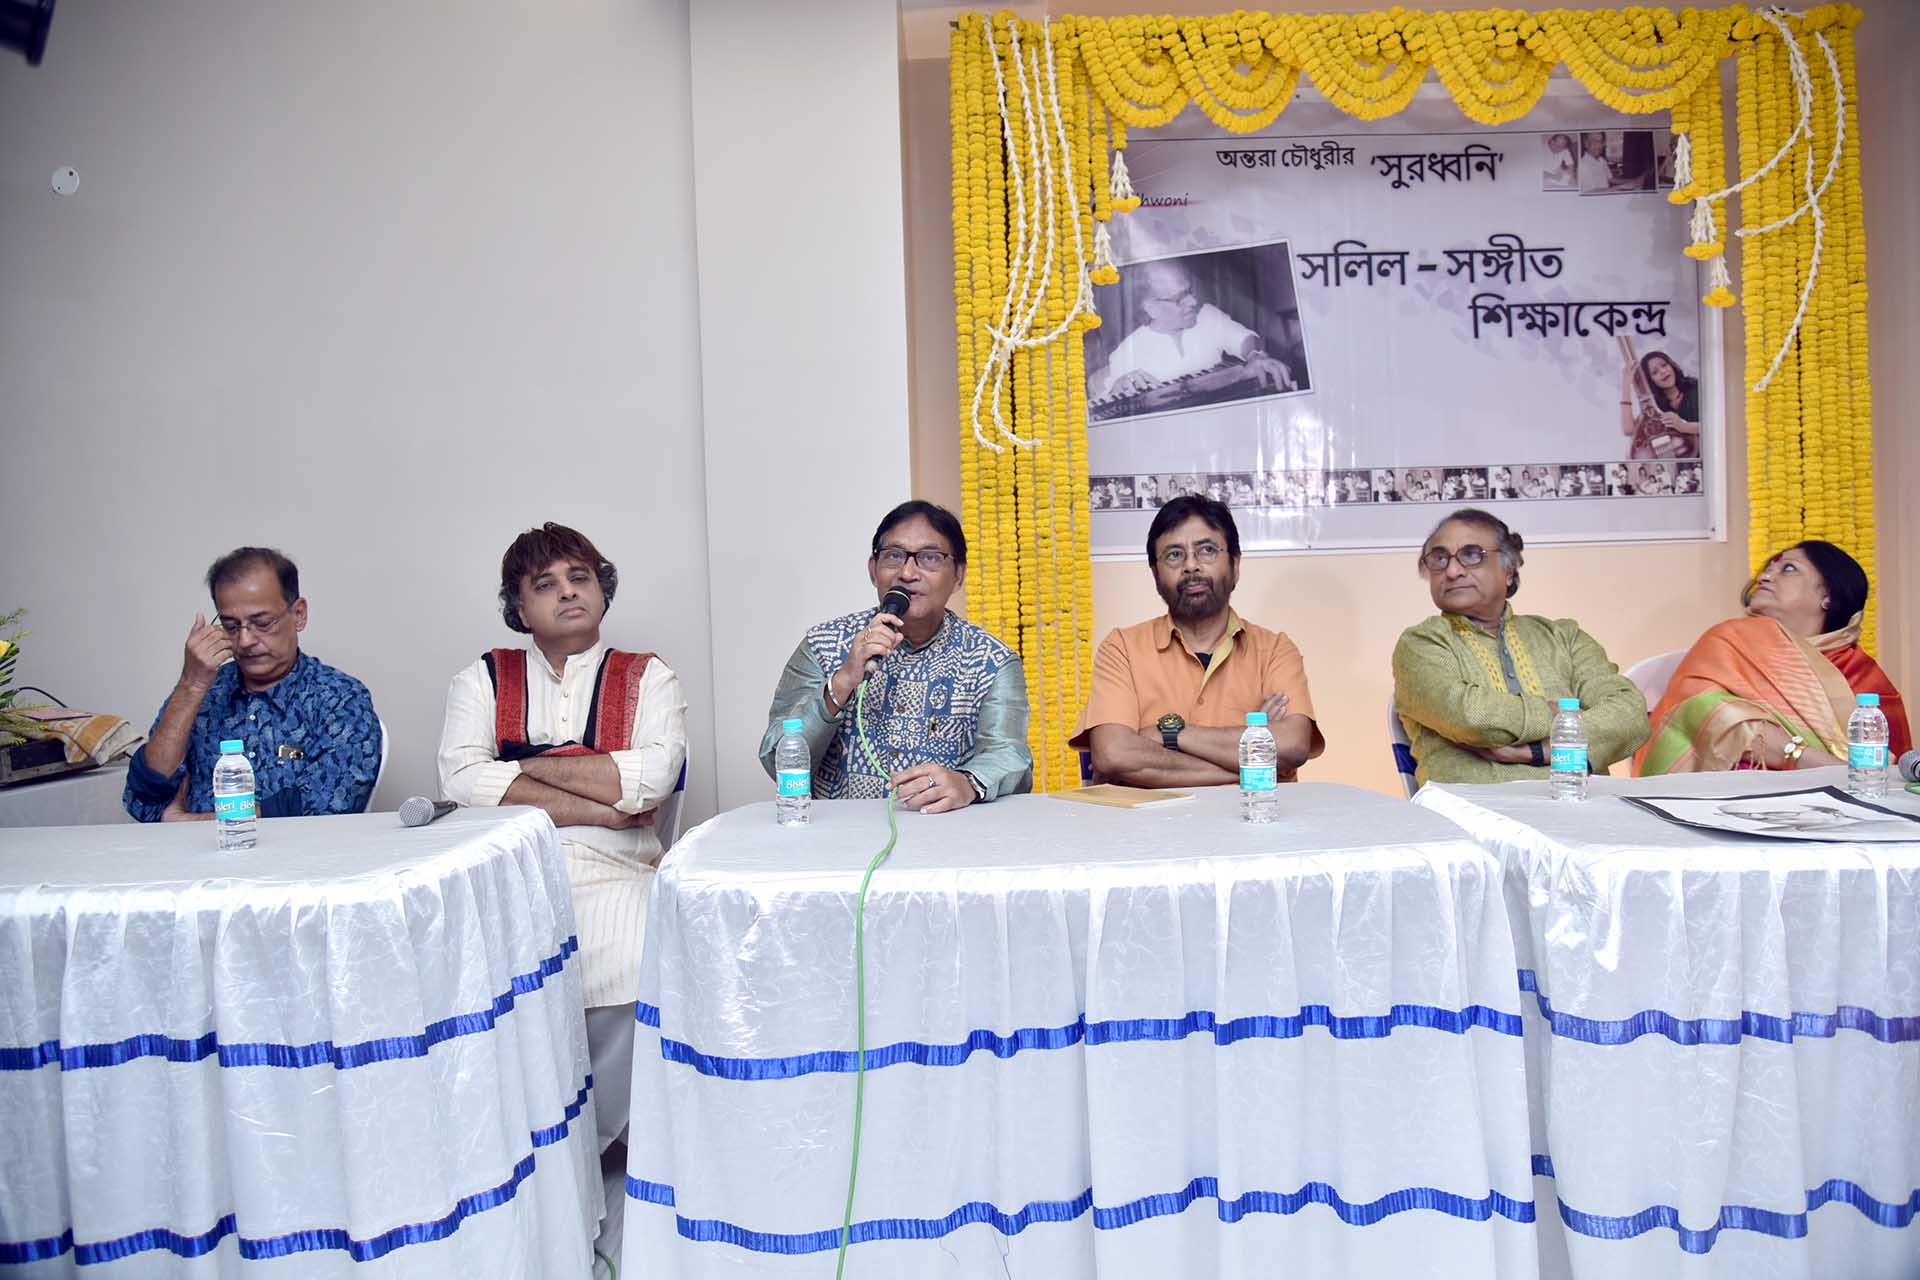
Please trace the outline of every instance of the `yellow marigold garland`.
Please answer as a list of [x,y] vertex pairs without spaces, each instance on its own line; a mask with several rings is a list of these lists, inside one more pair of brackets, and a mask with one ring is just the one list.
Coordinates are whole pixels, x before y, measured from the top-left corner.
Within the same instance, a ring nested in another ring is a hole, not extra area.
[[[1064,17],[1050,26],[1016,21],[1023,50],[1050,35],[1069,161],[1056,176],[1055,257],[1038,328],[1050,333],[1069,314],[1081,264],[1070,260],[1075,222],[1093,284],[1115,283],[1105,226],[1138,204],[1124,165],[1128,129],[1167,125],[1192,103],[1222,129],[1249,134],[1274,122],[1305,75],[1337,108],[1364,121],[1401,111],[1431,70],[1470,120],[1495,125],[1525,116],[1561,65],[1597,100],[1622,113],[1670,112],[1677,148],[1674,202],[1694,204],[1692,256],[1708,265],[1708,305],[1735,304],[1725,251],[1735,238],[1731,211],[1713,196],[1728,186],[1720,64],[1734,59],[1741,172],[1756,174],[1799,124],[1784,46],[1770,23],[1740,4],[1717,9],[1392,11],[1333,15],[1237,13],[1212,17]],[[1083,332],[1100,322],[1089,310],[1046,347],[1017,353],[997,399],[1009,431],[1038,445],[990,452],[962,425],[962,511],[972,549],[968,611],[1023,654],[1029,675],[1037,788],[1074,786],[1078,766],[1063,745],[1089,690],[1093,641]],[[1747,392],[1750,549],[1755,562],[1799,537],[1826,537],[1846,547],[1874,575],[1872,498],[1863,474],[1871,455],[1871,395],[1866,366],[1865,249],[1860,192],[1852,30],[1861,16],[1850,4],[1827,4],[1788,20],[1815,82],[1813,181],[1818,183],[1834,144],[1834,102],[1816,32],[1829,40],[1840,74],[1846,146],[1823,208],[1820,270],[1795,340],[1765,390]],[[1011,196],[988,41],[1011,68],[1010,13],[964,16],[955,25],[952,53],[956,321],[963,406],[994,348],[987,333],[1010,289]],[[1742,289],[1749,361],[1761,369],[1790,333],[1813,248],[1811,218],[1742,241]],[[1806,197],[1805,142],[1739,196],[1739,229],[1759,229],[1792,213]],[[1016,145],[1025,147],[1026,127],[1009,77],[1009,113]],[[1863,637],[1871,648],[1875,620],[1870,606]]]

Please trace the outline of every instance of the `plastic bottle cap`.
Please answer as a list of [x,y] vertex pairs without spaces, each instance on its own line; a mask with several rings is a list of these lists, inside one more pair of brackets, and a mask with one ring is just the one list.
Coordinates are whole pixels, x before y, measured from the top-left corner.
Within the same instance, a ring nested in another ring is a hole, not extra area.
[[1880,703],[1880,695],[1876,693],[1859,693],[1857,697],[1857,706],[1878,707]]
[[1246,725],[1251,726],[1264,726],[1268,724],[1268,717],[1266,713],[1257,711],[1246,713]]
[[783,720],[783,733],[799,733],[803,728],[803,720],[796,718],[788,718]]
[[1563,697],[1558,700],[1558,706],[1560,710],[1579,710],[1581,705],[1579,698],[1569,697]]
[[220,744],[220,750],[223,754],[244,752],[244,743],[240,740],[223,740]]

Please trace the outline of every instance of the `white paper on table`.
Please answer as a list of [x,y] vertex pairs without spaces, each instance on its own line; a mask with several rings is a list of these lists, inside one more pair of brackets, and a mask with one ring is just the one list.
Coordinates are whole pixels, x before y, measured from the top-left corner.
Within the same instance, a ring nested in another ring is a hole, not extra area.
[[1761,792],[1730,796],[1622,796],[1628,802],[1673,823],[1734,834],[1793,840],[1893,843],[1920,841],[1920,817],[1868,803],[1831,786],[1788,792]]

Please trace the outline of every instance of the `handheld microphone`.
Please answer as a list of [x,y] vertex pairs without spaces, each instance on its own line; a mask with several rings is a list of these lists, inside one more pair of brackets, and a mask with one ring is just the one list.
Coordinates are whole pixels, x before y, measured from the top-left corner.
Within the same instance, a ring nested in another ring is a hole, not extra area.
[[1911,783],[1920,783],[1920,750],[1910,750],[1900,756],[1897,763],[1897,767],[1900,777],[1905,781]]
[[435,801],[423,796],[415,796],[404,801],[399,808],[398,815],[402,825],[410,828],[425,826],[455,810],[458,806],[452,801]]
[[[878,613],[891,615],[897,619],[904,619],[911,605],[911,596],[898,586],[892,588],[885,594],[879,607]],[[877,656],[868,660],[864,667],[863,676],[870,676],[879,666],[881,658]]]

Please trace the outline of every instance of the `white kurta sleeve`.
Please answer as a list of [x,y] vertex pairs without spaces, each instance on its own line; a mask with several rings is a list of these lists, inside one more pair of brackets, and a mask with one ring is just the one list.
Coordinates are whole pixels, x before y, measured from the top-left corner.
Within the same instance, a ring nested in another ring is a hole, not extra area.
[[649,661],[641,683],[630,748],[609,753],[620,773],[622,797],[613,806],[623,813],[638,813],[654,809],[673,792],[686,758],[686,703],[676,674],[658,656]]
[[468,806],[497,806],[521,770],[519,762],[499,761],[495,750],[495,695],[483,661],[477,661],[454,677],[449,687],[438,758],[439,777],[443,798]]

